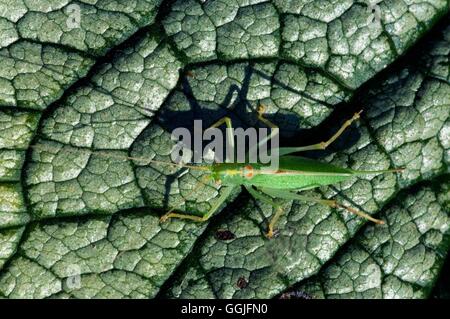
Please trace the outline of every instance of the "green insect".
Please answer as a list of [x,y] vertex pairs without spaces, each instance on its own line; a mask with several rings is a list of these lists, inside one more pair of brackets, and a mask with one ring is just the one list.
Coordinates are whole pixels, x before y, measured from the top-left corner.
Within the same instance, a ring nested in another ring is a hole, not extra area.
[[[276,171],[265,169],[268,167],[258,163],[254,164],[244,163],[215,163],[207,166],[185,165],[134,157],[117,157],[130,159],[136,161],[145,161],[150,163],[174,166],[205,171],[205,176],[191,192],[192,193],[205,183],[211,181],[226,186],[243,186],[256,199],[273,206],[276,210],[268,226],[266,236],[271,239],[275,233],[275,226],[283,212],[281,203],[275,199],[292,200],[298,200],[306,202],[315,202],[335,208],[341,208],[378,224],[384,224],[382,220],[375,219],[367,214],[339,203],[335,200],[324,199],[309,197],[298,194],[298,192],[322,186],[335,184],[349,179],[355,176],[384,173],[398,172],[404,169],[396,169],[369,171],[360,171],[339,167],[326,163],[298,156],[292,155],[293,153],[316,150],[324,150],[332,143],[355,121],[361,116],[359,111],[351,119],[347,120],[333,136],[326,141],[311,145],[298,147],[286,147],[278,149],[279,159],[279,165]],[[224,191],[217,200],[216,204],[211,207],[203,216],[175,212],[176,207],[172,209],[161,217],[159,221],[163,222],[171,218],[187,219],[199,222],[207,221],[231,193],[232,187],[228,187],[228,191]],[[263,116],[264,107],[260,106],[257,111],[258,119],[272,129],[278,127]],[[219,127],[224,124],[232,130],[231,118],[225,117],[210,127]],[[49,146],[37,145],[29,145],[35,149],[48,150]],[[96,151],[97,156],[111,157],[111,154]],[[271,135],[259,144],[264,143],[275,135]]]
[[[337,132],[327,141],[307,146],[279,148],[279,168],[275,171],[266,170],[263,164],[235,163],[218,163],[207,166],[188,166],[192,168],[207,171],[206,179],[227,186],[235,186],[242,185],[256,199],[273,206],[276,210],[268,226],[267,237],[272,238],[275,234],[274,230],[276,224],[283,212],[281,205],[274,199],[295,200],[320,203],[335,208],[339,207],[378,224],[385,224],[382,220],[375,219],[367,214],[341,204],[334,200],[314,198],[300,195],[297,192],[322,186],[335,184],[360,175],[396,172],[402,171],[402,169],[397,169],[370,171],[359,171],[340,167],[314,160],[292,155],[291,154],[299,152],[325,149],[338,138],[353,121],[359,119],[361,112],[357,112],[351,119],[347,120]],[[172,210],[161,217],[161,221],[165,221],[171,218],[189,219],[195,221],[202,222],[208,220],[217,209],[217,204],[201,217],[193,215],[177,213]],[[263,116],[264,106],[259,106],[258,111],[258,119],[272,128],[278,128]],[[225,116],[211,127],[218,127],[223,124],[232,129],[231,119]],[[221,196],[225,197],[230,194],[225,192]],[[222,202],[226,198],[219,198],[218,202]]]

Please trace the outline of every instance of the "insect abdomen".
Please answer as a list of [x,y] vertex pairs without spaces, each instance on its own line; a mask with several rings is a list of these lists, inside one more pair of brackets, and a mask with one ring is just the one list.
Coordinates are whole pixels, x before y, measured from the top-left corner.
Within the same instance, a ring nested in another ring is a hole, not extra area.
[[317,187],[318,186],[334,184],[345,180],[349,178],[353,175],[352,171],[348,169],[339,167],[329,164],[306,158],[295,156],[284,156],[280,158],[278,171],[271,175],[256,175],[251,181],[252,185],[257,186],[264,187],[288,189],[296,189]]
[[215,174],[224,184],[243,185],[252,185],[256,186],[283,189],[294,189],[309,188],[337,183],[345,180],[349,178],[353,175],[353,171],[349,169],[339,167],[329,164],[301,157],[293,156],[281,156],[277,170],[266,170],[267,166],[260,164],[239,164],[235,163],[225,164],[218,164],[215,168]]
[[265,187],[279,189],[301,189],[318,187],[324,185],[328,185],[337,183],[345,180],[349,178],[348,176],[318,176],[312,175],[306,176],[299,174],[298,175],[282,176],[278,176],[274,175],[266,176],[262,178],[261,175],[257,175],[247,184],[259,187]]

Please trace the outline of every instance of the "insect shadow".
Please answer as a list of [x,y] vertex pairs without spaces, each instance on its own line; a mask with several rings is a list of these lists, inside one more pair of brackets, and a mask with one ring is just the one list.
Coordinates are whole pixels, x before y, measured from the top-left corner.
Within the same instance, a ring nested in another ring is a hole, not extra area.
[[[196,76],[194,74],[182,77],[180,88],[182,92],[187,98],[190,109],[181,111],[169,109],[171,108],[166,106],[160,109],[157,121],[168,131],[172,131],[180,126],[188,129],[193,133],[193,119],[202,120],[206,128],[222,117],[227,116],[231,118],[235,127],[265,127],[257,121],[256,112],[256,108],[258,105],[248,99],[250,84],[253,76],[257,75],[276,84],[282,88],[294,93],[301,94],[298,90],[292,88],[277,80],[273,79],[271,75],[256,69],[251,65],[247,65],[244,70],[244,77],[241,85],[233,84],[230,85],[222,101],[213,105],[211,103],[198,101],[194,93],[189,79]],[[302,119],[299,115],[293,112],[279,112],[276,114],[265,114],[267,119],[283,128],[280,132],[285,136],[293,135],[294,131],[298,132],[298,123],[301,123]]]

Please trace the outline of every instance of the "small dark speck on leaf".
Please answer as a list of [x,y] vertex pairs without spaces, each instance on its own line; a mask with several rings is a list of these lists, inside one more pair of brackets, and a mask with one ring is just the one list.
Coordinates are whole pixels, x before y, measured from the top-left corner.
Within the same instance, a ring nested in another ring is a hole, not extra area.
[[310,300],[308,299],[313,299],[313,297],[307,293],[303,291],[293,291],[289,292],[286,292],[282,294],[279,298],[280,299],[305,299]]
[[194,77],[194,73],[191,71],[187,71],[186,74],[186,76],[193,78]]
[[215,238],[218,240],[223,240],[223,241],[235,239],[237,237],[231,231],[222,229],[220,229],[215,232]]
[[248,286],[248,282],[247,281],[244,277],[240,277],[237,282],[237,287],[241,289],[243,289],[247,287]]

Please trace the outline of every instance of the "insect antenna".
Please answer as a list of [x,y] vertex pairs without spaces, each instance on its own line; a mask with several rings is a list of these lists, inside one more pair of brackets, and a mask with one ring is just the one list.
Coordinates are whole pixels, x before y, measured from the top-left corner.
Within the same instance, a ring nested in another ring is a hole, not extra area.
[[[189,164],[175,163],[162,161],[150,159],[144,157],[140,157],[121,155],[116,154],[108,153],[104,151],[100,151],[88,150],[94,155],[106,158],[123,159],[134,160],[132,161],[151,163],[170,166],[175,167],[187,168],[195,170],[210,171],[210,167],[206,166],[188,165]],[[47,145],[36,144],[32,145],[29,145],[29,148],[42,151],[53,152],[57,153],[61,151],[61,148],[51,146]],[[76,149],[65,149],[61,152],[76,154],[80,151]]]

